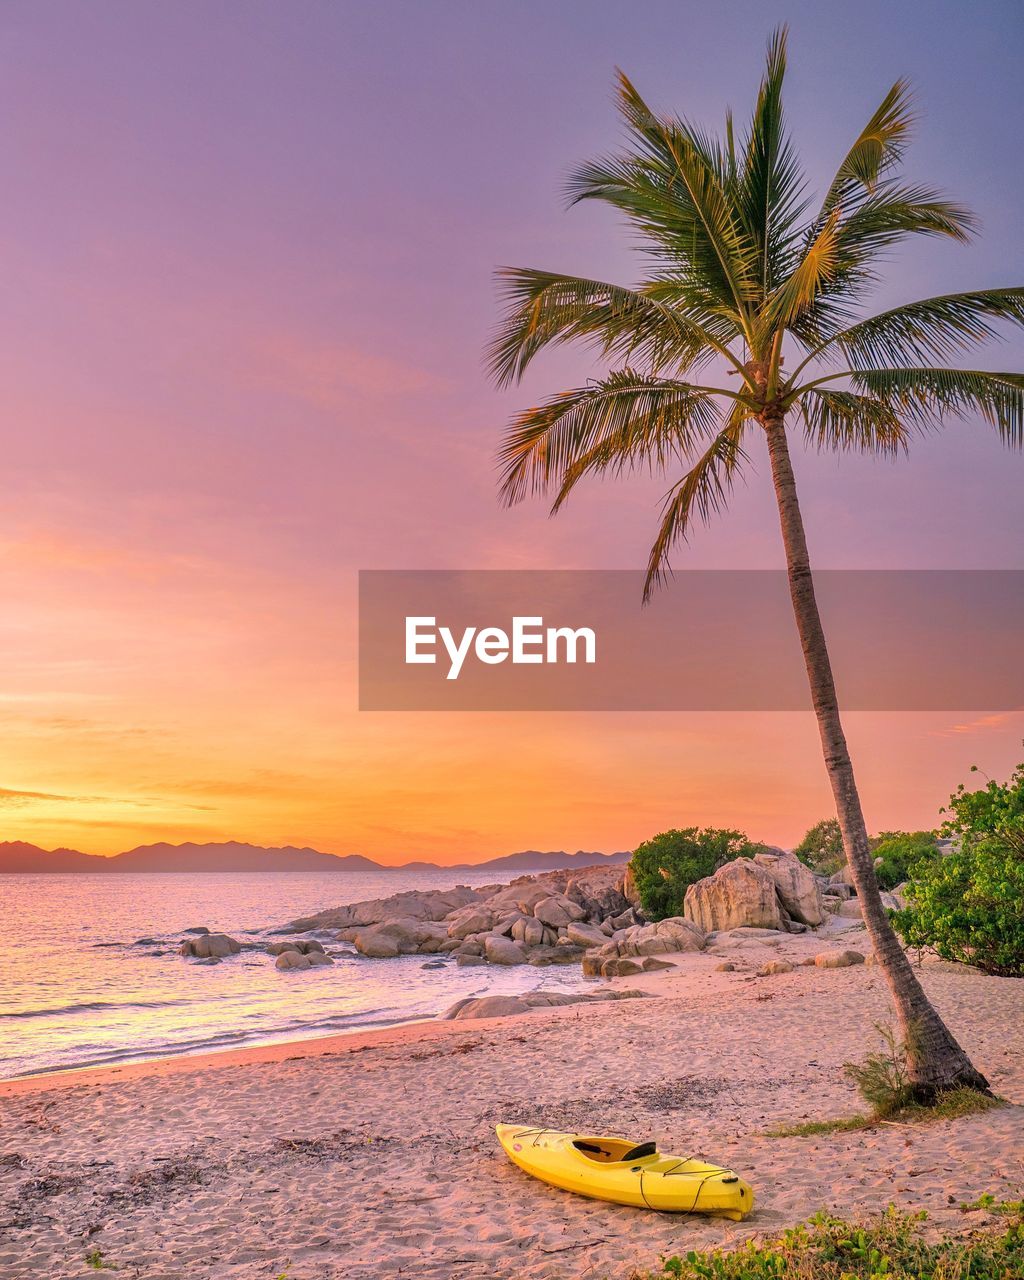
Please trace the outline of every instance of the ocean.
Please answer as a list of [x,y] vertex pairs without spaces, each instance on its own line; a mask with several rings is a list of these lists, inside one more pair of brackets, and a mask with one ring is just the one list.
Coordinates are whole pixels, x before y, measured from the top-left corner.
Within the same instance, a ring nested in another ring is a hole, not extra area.
[[331,907],[411,889],[495,883],[500,874],[433,870],[404,873],[127,874],[1,875],[0,889],[0,1078],[143,1060],[354,1031],[432,1017],[463,996],[517,993],[538,988],[571,990],[582,982],[578,967],[484,967],[423,969],[429,955],[375,961],[360,957],[347,944],[324,942],[347,952],[333,967],[282,973],[263,951],[247,951],[211,967],[188,961],[176,954],[184,929],[200,926],[231,934],[244,943],[270,941],[289,920]]

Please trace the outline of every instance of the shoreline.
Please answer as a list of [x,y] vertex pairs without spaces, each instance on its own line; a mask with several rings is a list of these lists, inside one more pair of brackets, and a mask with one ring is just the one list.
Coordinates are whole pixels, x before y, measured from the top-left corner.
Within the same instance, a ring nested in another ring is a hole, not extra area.
[[[287,1061],[335,1055],[391,1045],[425,1041],[497,1025],[516,1023],[542,1017],[583,1016],[593,1009],[607,1007],[602,1002],[537,1009],[528,1014],[468,1020],[443,1020],[439,1014],[397,1022],[384,1027],[337,1032],[322,1036],[301,1035],[293,1039],[240,1047],[176,1054],[122,1064],[72,1067],[0,1079],[0,1098],[130,1080],[253,1065],[267,1065]],[[647,990],[650,995],[658,996],[668,974],[659,974],[630,979],[625,985]]]
[[[850,1115],[862,1105],[841,1067],[877,1047],[873,1026],[890,1016],[888,992],[876,967],[801,967],[760,977],[763,957],[808,950],[815,943],[790,936],[773,946],[752,940],[734,948],[735,971],[718,971],[715,956],[693,955],[669,971],[611,982],[646,989],[655,997],[566,1006],[499,1018],[429,1022],[106,1068],[90,1068],[0,1083],[0,1222],[0,1270],[12,1277],[89,1275],[88,1253],[127,1274],[162,1280],[376,1280],[387,1270],[428,1280],[563,1280],[578,1274],[618,1280],[686,1248],[731,1248],[795,1225],[821,1209],[855,1221],[882,1212],[891,1201],[907,1212],[925,1210],[936,1231],[969,1227],[959,1204],[986,1194],[1017,1200],[1024,1184],[1020,1155],[1024,1118],[1024,983],[936,962],[920,970],[927,992],[1008,1106],[962,1118],[807,1137],[769,1138],[774,1126]],[[755,1212],[742,1223],[630,1209],[555,1191],[515,1168],[497,1146],[493,1126],[500,1121],[657,1140],[662,1151],[702,1157],[733,1169],[755,1188]]]

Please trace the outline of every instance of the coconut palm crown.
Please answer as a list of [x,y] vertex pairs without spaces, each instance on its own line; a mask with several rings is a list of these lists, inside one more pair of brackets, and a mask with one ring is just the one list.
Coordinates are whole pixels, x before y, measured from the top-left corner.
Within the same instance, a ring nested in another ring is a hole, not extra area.
[[552,493],[556,512],[583,478],[647,469],[672,477],[647,567],[646,595],[665,577],[672,548],[726,505],[732,485],[749,462],[748,445],[755,433],[764,432],[779,512],[792,598],[846,852],[875,948],[889,980],[909,1050],[915,1091],[924,1100],[955,1084],[985,1085],[925,997],[881,906],[816,602],[788,444],[794,429],[817,449],[897,455],[917,436],[953,418],[981,416],[1013,447],[1024,442],[1024,374],[956,367],[966,354],[996,336],[996,323],[1024,323],[1024,286],[926,297],[867,317],[860,312],[888,252],[912,235],[968,240],[976,228],[971,213],[934,190],[900,180],[898,172],[913,120],[908,84],[894,84],[842,160],[822,199],[812,200],[782,112],[787,33],[781,28],[769,41],[766,70],[746,134],[737,138],[731,113],[719,138],[680,117],[654,113],[625,75],[619,74],[617,100],[628,138],[624,150],[576,168],[568,182],[569,201],[600,200],[618,209],[636,234],[649,270],[634,288],[538,270],[508,268],[498,273],[507,308],[489,351],[490,372],[501,385],[517,382],[542,348],[574,341],[594,346],[611,367],[604,376],[555,396],[513,418],[499,452],[502,497],[510,505],[533,493]]

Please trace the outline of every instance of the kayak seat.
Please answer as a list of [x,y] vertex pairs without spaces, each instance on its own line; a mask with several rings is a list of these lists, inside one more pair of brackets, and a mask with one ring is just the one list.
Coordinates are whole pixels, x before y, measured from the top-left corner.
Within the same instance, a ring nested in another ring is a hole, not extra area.
[[633,1147],[624,1154],[621,1158],[622,1162],[627,1162],[652,1156],[657,1154],[657,1144],[653,1140]]

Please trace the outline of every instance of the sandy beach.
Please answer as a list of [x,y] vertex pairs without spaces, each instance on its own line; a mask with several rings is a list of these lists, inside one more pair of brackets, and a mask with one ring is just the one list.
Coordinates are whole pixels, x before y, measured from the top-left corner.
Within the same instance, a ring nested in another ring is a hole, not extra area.
[[[1019,1197],[1024,1177],[1024,983],[935,962],[923,968],[924,986],[1008,1107],[952,1122],[882,1125],[871,1130],[811,1138],[770,1138],[764,1132],[775,1125],[853,1113],[860,1102],[840,1067],[875,1046],[874,1023],[888,1017],[887,993],[877,967],[862,965],[755,976],[764,959],[781,955],[797,961],[822,945],[809,938],[786,937],[771,946],[751,940],[731,948],[736,972],[718,972],[722,955],[687,955],[673,972],[620,980],[617,985],[644,988],[652,997],[541,1011],[514,1018],[412,1025],[381,1032],[9,1082],[0,1088],[0,1270],[7,1280],[47,1280],[96,1274],[86,1255],[145,1280],[328,1280],[398,1275],[435,1280],[621,1278],[693,1246],[729,1245],[797,1223],[820,1208],[863,1217],[894,1203],[956,1228],[966,1222],[960,1203],[986,1193]],[[641,1212],[563,1194],[527,1177],[504,1159],[491,1130],[497,1120],[657,1138],[662,1148],[728,1163],[754,1185],[758,1208],[743,1224]]]

